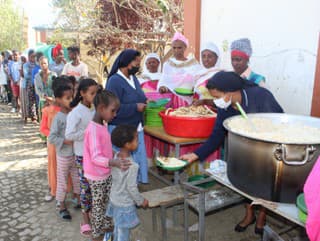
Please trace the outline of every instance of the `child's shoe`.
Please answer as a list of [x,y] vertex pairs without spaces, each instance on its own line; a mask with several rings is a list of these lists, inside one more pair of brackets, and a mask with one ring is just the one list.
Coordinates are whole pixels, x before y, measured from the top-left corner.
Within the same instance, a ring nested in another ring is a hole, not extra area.
[[59,210],[59,215],[62,219],[67,221],[71,221],[72,218],[68,210],[66,209],[62,209],[64,210]]

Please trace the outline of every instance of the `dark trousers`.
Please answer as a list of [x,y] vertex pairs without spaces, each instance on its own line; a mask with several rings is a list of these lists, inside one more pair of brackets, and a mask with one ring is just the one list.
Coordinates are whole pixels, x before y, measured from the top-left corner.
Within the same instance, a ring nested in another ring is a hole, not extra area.
[[8,81],[9,83],[7,85],[3,85],[5,86],[5,89],[7,93],[8,103],[11,103],[12,99],[12,94],[10,82]]

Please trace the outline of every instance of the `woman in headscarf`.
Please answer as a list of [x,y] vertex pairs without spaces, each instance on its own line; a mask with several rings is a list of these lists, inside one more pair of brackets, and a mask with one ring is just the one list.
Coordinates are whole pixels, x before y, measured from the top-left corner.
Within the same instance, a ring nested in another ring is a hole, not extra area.
[[64,66],[66,63],[66,61],[64,57],[64,51],[61,44],[57,44],[52,50],[52,54],[53,60],[49,65],[49,70],[56,73],[59,77],[60,76],[63,70]]
[[[227,72],[221,71],[216,74],[208,81],[207,86],[212,97],[214,97],[214,102],[217,107],[217,118],[211,135],[204,144],[203,144],[196,150],[193,153],[182,155],[181,159],[191,162],[198,160],[202,161],[209,155],[223,145],[227,132],[223,125],[224,120],[232,116],[239,115],[240,113],[236,106],[237,101],[239,103],[246,113],[283,113],[283,110],[274,97],[271,92],[266,89],[259,86],[253,82],[244,79],[234,72]],[[246,217],[235,227],[235,231],[240,232],[245,231],[247,227],[255,222],[256,220],[252,206],[248,204],[246,206]],[[265,209],[262,208],[258,216],[255,229],[255,233],[262,234],[266,218]]]
[[144,64],[143,67],[143,71],[139,79],[142,88],[145,93],[149,92],[153,92],[157,91],[157,87],[159,80],[161,77],[161,63],[160,58],[157,53],[149,53],[145,58]]
[[183,106],[189,106],[192,102],[192,96],[184,96],[176,93],[175,90],[177,88],[183,88],[193,90],[195,84],[196,78],[197,73],[203,68],[194,57],[190,55],[187,57],[185,57],[185,52],[188,46],[188,42],[187,38],[180,33],[176,32],[172,40],[172,46],[173,56],[168,61],[164,63],[163,72],[160,80],[158,84],[158,89],[160,93],[172,92],[173,94],[172,107],[175,108]]
[[[194,94],[195,92],[194,98],[196,99],[203,100],[211,100],[212,103],[212,97],[206,87],[206,83],[207,84],[209,79],[215,74],[220,71],[219,67],[220,63],[220,52],[218,48],[214,43],[210,42],[207,42],[201,50],[201,63],[204,68],[199,72],[199,77],[196,82],[194,89]],[[205,101],[203,101],[199,103],[205,104]]]
[[253,72],[249,66],[249,61],[252,54],[252,49],[250,40],[246,38],[242,38],[234,41],[231,44],[231,60],[234,71],[243,78],[253,82],[259,85],[260,86],[265,87],[265,77],[254,72]]
[[120,107],[116,116],[109,125],[110,134],[117,125],[126,124],[135,126],[138,131],[138,136],[139,142],[138,149],[132,153],[134,161],[139,164],[138,182],[143,183],[148,183],[148,165],[144,141],[143,122],[143,113],[146,107],[147,98],[142,90],[139,82],[135,74],[139,71],[141,59],[141,53],[133,49],[127,49],[122,51],[115,61],[113,65],[107,80],[106,89],[114,93],[120,99]]
[[22,82],[21,103],[21,113],[25,123],[27,122],[27,118],[30,118],[34,123],[37,122],[36,107],[35,91],[32,82],[32,71],[35,66],[35,52],[32,48],[28,53],[28,60],[23,66],[23,77],[24,75]]

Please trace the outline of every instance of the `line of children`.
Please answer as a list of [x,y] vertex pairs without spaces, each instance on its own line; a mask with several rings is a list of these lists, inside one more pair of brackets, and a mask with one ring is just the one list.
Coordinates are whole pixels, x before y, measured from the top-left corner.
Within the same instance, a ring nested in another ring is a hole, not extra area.
[[[113,143],[121,149],[113,159],[112,143],[107,124],[115,117],[120,104],[118,98],[111,92],[104,90],[93,79],[81,79],[75,98],[71,103],[73,92],[68,76],[60,76],[54,80],[52,86],[55,98],[55,102],[49,106],[44,108],[43,123],[41,123],[43,133],[49,136],[48,143],[55,145],[57,161],[56,173],[50,173],[57,175],[57,190],[53,192],[51,183],[51,195],[55,197],[60,206],[58,213],[63,220],[68,220],[72,219],[65,203],[67,191],[68,174],[71,174],[74,197],[81,200],[81,207],[83,211],[83,220],[80,226],[80,232],[87,237],[92,237],[94,241],[102,241],[106,232],[114,232],[114,240],[129,240],[130,230],[139,223],[134,204],[144,207],[148,207],[148,202],[139,193],[137,187],[137,177],[139,166],[133,162],[130,152],[137,148],[137,131],[135,127],[127,126],[119,126],[113,135]],[[119,218],[119,214],[129,211],[128,221]],[[112,202],[109,203],[110,191]],[[48,118],[49,112],[54,114]],[[116,224],[114,229],[113,220]]]

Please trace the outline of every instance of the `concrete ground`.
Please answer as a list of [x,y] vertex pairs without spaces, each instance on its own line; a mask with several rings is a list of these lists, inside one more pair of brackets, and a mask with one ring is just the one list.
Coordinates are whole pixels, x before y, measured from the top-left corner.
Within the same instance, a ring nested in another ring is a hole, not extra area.
[[[45,241],[79,241],[86,240],[79,234],[80,212],[69,207],[73,218],[71,222],[64,222],[57,216],[54,202],[47,203],[43,201],[47,190],[47,174],[46,146],[40,139],[38,135],[38,126],[30,123],[24,125],[18,114],[11,114],[8,106],[0,103],[0,219],[0,241],[16,241],[20,240]],[[243,204],[206,215],[206,240],[215,241],[243,241],[260,240],[259,236],[255,235],[253,224],[245,233],[237,233],[233,231],[234,226],[241,218],[244,212]],[[161,240],[161,233],[152,231],[151,210],[138,209],[142,224],[132,232],[132,240],[149,241]],[[181,209],[178,213],[178,225],[168,229],[168,241],[183,241],[183,213]],[[269,213],[267,221],[270,226],[277,231],[285,227],[289,227],[291,223]],[[304,230],[296,229],[282,236],[284,240],[305,240]],[[163,187],[162,183],[150,176],[150,184],[142,187],[142,191]],[[197,240],[197,232],[190,232],[190,240]],[[197,214],[191,214],[191,223],[196,223]],[[172,214],[172,208],[167,211],[169,220]]]

